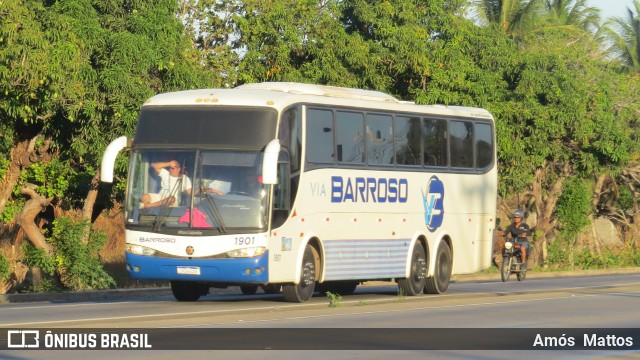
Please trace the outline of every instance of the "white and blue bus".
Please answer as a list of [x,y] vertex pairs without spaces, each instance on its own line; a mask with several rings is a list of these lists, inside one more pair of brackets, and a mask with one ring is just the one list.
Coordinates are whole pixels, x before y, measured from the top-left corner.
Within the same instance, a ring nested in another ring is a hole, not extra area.
[[399,100],[382,92],[306,84],[273,82],[243,85],[233,89],[205,89],[160,94],[149,99],[141,109],[134,139],[118,138],[107,147],[102,164],[102,181],[111,182],[116,154],[126,146],[131,150],[125,209],[127,271],[133,279],[168,280],[177,301],[195,301],[212,287],[240,286],[244,293],[254,293],[260,286],[268,292],[281,291],[289,302],[305,302],[317,291],[351,294],[360,283],[372,280],[396,281],[403,294],[442,293],[448,288],[451,275],[476,272],[490,266],[497,194],[495,126],[491,114],[484,109],[435,105],[429,107]]

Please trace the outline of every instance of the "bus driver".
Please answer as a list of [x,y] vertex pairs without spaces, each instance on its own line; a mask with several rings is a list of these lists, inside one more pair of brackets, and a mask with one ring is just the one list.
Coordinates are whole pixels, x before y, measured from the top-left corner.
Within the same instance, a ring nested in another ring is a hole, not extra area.
[[[192,185],[191,180],[186,175],[182,174],[180,165],[175,159],[167,162],[158,162],[151,164],[161,180],[160,193],[146,193],[141,197],[140,209],[162,206],[177,206],[180,202],[181,196],[183,192],[191,195]],[[179,182],[181,183],[180,187],[180,191],[176,191]]]

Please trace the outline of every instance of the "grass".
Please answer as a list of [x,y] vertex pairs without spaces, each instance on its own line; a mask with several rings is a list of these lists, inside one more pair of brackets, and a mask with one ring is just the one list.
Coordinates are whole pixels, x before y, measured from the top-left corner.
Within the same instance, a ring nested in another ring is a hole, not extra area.
[[342,300],[342,296],[338,294],[334,294],[330,292],[326,292],[326,295],[329,300],[329,308],[333,308],[342,306],[343,305]]

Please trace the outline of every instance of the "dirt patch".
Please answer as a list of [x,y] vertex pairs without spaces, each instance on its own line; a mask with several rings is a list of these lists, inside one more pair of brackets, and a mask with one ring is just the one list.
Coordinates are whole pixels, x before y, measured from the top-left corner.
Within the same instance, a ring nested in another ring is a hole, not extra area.
[[124,211],[120,205],[116,204],[113,208],[108,211],[103,211],[94,222],[93,229],[107,234],[107,240],[100,254],[100,258],[105,270],[116,282],[118,288],[134,288],[149,287],[168,286],[166,282],[134,280],[129,277],[126,269],[125,252],[125,240]]

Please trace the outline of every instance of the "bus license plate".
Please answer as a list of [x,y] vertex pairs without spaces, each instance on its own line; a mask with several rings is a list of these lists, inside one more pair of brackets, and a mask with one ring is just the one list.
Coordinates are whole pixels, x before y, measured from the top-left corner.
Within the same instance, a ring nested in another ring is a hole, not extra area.
[[181,266],[177,267],[177,273],[183,275],[200,275],[200,268],[198,267],[194,267]]

